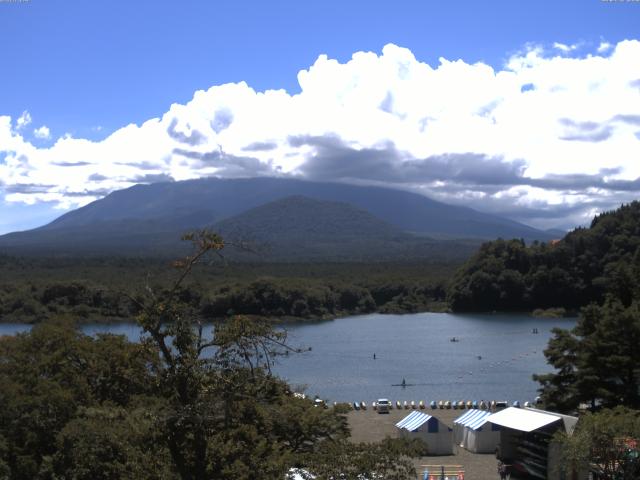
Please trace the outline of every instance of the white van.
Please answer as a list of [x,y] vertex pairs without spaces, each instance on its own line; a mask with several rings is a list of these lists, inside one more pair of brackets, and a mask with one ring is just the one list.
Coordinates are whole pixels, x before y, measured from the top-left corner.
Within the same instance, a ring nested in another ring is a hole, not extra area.
[[387,399],[382,398],[377,400],[377,409],[378,413],[389,413],[389,411],[391,407],[391,402]]

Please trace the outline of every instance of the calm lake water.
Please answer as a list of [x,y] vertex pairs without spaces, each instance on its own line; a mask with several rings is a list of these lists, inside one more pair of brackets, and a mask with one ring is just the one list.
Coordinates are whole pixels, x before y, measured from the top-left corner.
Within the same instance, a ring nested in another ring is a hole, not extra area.
[[[543,354],[553,327],[570,328],[575,325],[575,319],[542,319],[519,315],[465,315],[424,313],[404,315],[385,315],[377,314],[349,317],[326,322],[286,325],[291,346],[312,347],[312,351],[281,358],[275,368],[276,373],[294,385],[305,385],[309,395],[318,395],[331,401],[371,401],[381,397],[400,400],[484,400],[532,401],[536,395],[537,384],[530,379],[532,374],[550,371]],[[135,324],[95,325],[83,326],[84,333],[108,332],[125,335],[132,341],[139,339],[139,330]],[[0,335],[28,330],[30,326],[0,323]],[[391,386],[401,383],[403,378],[411,385],[404,388]],[[460,342],[449,342],[452,337],[458,338]],[[539,334],[531,333],[535,327]]]

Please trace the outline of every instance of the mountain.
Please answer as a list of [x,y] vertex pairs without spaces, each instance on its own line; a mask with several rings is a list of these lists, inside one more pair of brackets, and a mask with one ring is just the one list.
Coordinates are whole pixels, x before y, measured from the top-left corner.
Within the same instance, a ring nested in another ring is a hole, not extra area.
[[[378,259],[395,260],[426,259],[454,259],[461,260],[468,257],[479,246],[479,242],[467,241],[439,241],[410,234],[362,210],[345,203],[320,201],[301,196],[290,196],[253,209],[215,224],[212,228],[232,243],[234,239],[254,245],[260,253],[273,260],[338,261],[369,261]],[[248,259],[252,257],[250,253],[243,256]]]
[[490,239],[500,237],[544,240],[551,238],[549,234],[520,223],[500,217],[479,212],[467,207],[454,206],[432,200],[422,195],[388,188],[331,183],[312,182],[294,179],[261,177],[248,179],[221,179],[213,178],[135,186],[114,192],[102,199],[63,215],[43,228],[48,229],[85,225],[100,222],[131,219],[160,220],[175,224],[206,224],[236,215],[250,209],[284,197],[300,195],[319,200],[347,203],[359,208],[406,231],[454,236]]
[[[436,259],[443,260],[462,260],[469,257],[481,243],[477,240],[435,240],[405,232],[365,211],[345,203],[320,201],[301,196],[290,196],[248,210],[240,214],[206,226],[222,235],[229,246],[224,253],[227,258],[251,261],[358,261]],[[11,252],[23,252],[44,254],[95,254],[173,255],[186,252],[187,245],[178,241],[188,226],[181,223],[177,225],[167,219],[138,221],[124,220],[95,221],[82,225],[39,229],[27,232],[18,232],[0,237],[0,246]]]
[[[369,215],[368,227],[360,233],[351,235],[352,241],[357,236],[371,240],[372,218],[385,224],[384,229],[379,223],[380,233],[391,228],[405,235],[403,242],[407,241],[409,233],[427,237],[491,239],[499,237],[549,240],[553,235],[507,219],[479,212],[469,208],[444,204],[418,194],[381,187],[359,186],[335,183],[323,183],[281,178],[225,179],[209,178],[187,181],[139,185],[113,192],[104,198],[63,215],[49,224],[33,230],[0,236],[0,248],[11,251],[26,250],[44,253],[72,253],[78,251],[86,253],[160,253],[174,251],[179,234],[189,229],[214,225],[218,228],[247,228],[248,221],[254,230],[265,232],[259,225],[261,216],[266,214],[260,208],[271,204],[267,211],[272,216],[285,206],[277,201],[287,199],[288,208],[311,208],[299,197],[335,204],[322,206],[337,219],[354,214],[354,209]],[[293,211],[292,221],[305,223],[304,216],[314,217],[318,212]],[[288,238],[302,240],[298,230],[287,227]],[[353,232],[348,221],[336,222],[334,227]],[[268,235],[263,241],[273,241],[273,236]],[[327,229],[333,222],[326,221],[324,225]],[[344,210],[342,217],[336,210]]]
[[555,239],[559,239],[564,237],[568,232],[565,230],[554,228],[550,229],[545,230],[546,234],[547,233]]

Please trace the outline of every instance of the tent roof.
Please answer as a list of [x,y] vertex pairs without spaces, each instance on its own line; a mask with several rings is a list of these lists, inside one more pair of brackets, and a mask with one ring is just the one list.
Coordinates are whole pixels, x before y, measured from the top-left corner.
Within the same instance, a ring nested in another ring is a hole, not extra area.
[[418,411],[414,411],[406,417],[396,424],[396,427],[410,431],[415,431],[422,425],[433,417],[429,415]]
[[555,415],[521,408],[510,407],[488,417],[486,421],[499,425],[521,431],[528,432],[538,429],[561,419],[560,417]]
[[530,407],[524,407],[528,410],[555,415],[562,419],[563,421],[566,433],[572,434],[575,427],[578,421],[578,417],[552,412],[550,412],[543,410],[537,409]]
[[454,424],[457,424],[471,428],[472,430],[476,430],[482,427],[488,421],[487,419],[492,413],[488,411],[478,410],[470,410],[454,420]]

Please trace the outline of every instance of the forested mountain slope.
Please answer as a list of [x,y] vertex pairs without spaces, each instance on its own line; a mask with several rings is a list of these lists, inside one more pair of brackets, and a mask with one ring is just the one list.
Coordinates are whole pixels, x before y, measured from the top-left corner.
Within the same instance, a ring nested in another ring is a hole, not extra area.
[[529,248],[519,240],[498,240],[484,244],[477,253],[456,273],[449,290],[448,298],[453,311],[498,311],[529,310],[537,308],[564,307],[574,310],[591,302],[602,302],[606,294],[610,293],[628,304],[637,290],[640,276],[640,202],[635,201],[614,211],[604,213],[595,217],[589,228],[578,228],[557,242],[543,243],[534,242]]

